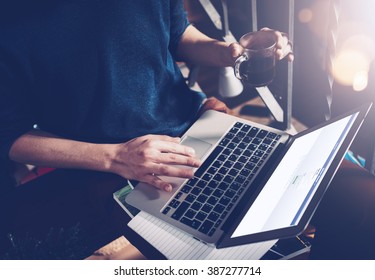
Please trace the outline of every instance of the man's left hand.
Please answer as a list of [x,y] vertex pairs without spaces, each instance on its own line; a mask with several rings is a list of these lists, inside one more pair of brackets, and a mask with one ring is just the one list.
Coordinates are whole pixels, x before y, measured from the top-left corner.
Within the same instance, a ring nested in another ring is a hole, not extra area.
[[209,97],[211,98],[206,99],[200,111],[200,114],[203,114],[205,111],[210,110],[215,110],[220,112],[227,113],[229,114],[231,111],[223,102],[214,97]]

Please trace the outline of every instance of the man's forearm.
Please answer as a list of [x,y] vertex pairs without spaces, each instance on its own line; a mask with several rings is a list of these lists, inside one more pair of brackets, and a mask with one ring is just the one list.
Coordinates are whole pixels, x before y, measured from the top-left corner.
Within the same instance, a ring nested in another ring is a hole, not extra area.
[[191,24],[186,30],[182,36],[179,45],[177,55],[178,60],[185,61],[196,65],[219,66],[219,67],[232,66],[234,62],[233,56],[229,48],[229,43],[219,41],[211,38],[202,33],[193,26]]
[[110,171],[111,165],[111,156],[112,148],[110,144],[95,144],[59,138],[45,132],[35,130],[25,134],[18,138],[13,144],[10,150],[9,155],[10,159],[17,162],[39,166],[44,166],[60,168],[76,168],[89,169],[101,171]]

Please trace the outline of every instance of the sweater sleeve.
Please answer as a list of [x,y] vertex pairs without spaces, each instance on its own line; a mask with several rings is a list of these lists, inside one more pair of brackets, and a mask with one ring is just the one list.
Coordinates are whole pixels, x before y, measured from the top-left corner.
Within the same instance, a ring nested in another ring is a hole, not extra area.
[[171,16],[170,25],[170,40],[169,49],[173,56],[175,56],[177,50],[178,44],[182,35],[190,24],[187,18],[187,14],[183,4],[183,0],[171,0],[170,3],[170,18]]
[[30,113],[30,103],[25,100],[25,96],[22,95],[22,83],[21,78],[17,79],[17,75],[7,68],[4,62],[2,62],[0,56],[0,165],[2,168],[6,168],[9,162],[9,150],[16,139],[31,129],[34,123]]

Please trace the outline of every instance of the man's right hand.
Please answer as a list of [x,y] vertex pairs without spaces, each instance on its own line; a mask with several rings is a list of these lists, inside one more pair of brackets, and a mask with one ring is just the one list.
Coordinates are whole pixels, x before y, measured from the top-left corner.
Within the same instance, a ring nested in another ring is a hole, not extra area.
[[[164,176],[186,178],[191,178],[194,174],[193,168],[199,167],[201,163],[200,159],[195,157],[195,151],[191,148],[180,144],[180,138],[175,138],[167,136],[155,135],[146,135],[121,144],[116,144],[116,148],[115,155],[113,159],[112,171],[128,179],[132,179],[147,183],[165,191],[172,191],[172,185],[162,179],[158,176]],[[192,168],[185,168],[177,167],[177,165],[187,166]]]

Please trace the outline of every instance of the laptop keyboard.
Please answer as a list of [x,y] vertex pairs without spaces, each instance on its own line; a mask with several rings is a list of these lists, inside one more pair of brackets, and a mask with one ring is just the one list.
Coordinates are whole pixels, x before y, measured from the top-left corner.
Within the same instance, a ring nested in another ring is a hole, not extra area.
[[168,205],[163,209],[162,213],[170,216],[188,226],[210,236],[214,234],[217,228],[219,228],[257,172],[266,159],[272,152],[281,136],[275,133],[260,129],[240,122],[236,122],[226,135],[222,138],[219,144],[199,168],[195,173],[193,178],[189,179],[181,189],[175,195]]

